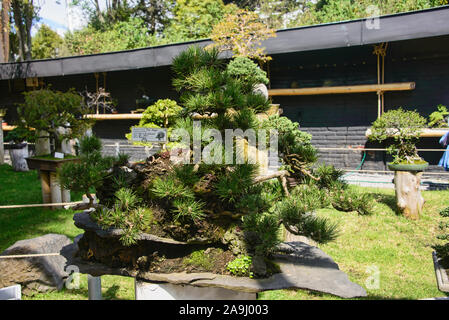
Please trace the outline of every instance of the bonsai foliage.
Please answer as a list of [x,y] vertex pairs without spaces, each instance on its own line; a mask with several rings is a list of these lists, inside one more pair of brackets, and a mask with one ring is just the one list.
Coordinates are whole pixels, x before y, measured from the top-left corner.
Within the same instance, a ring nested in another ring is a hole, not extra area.
[[[179,106],[176,101],[169,99],[160,99],[150,106],[143,112],[142,117],[139,122],[138,126],[131,127],[131,131],[134,127],[161,128],[168,128],[168,134],[170,135],[171,131],[171,127],[174,123],[182,111],[182,107]],[[144,145],[151,146],[151,143],[136,142],[133,144],[140,145]],[[128,133],[125,137],[130,141],[132,137],[132,132]]]
[[266,72],[260,69],[259,66],[250,59],[246,57],[242,57],[238,56],[230,61],[227,67],[227,71],[231,76],[240,80],[244,84],[248,91],[252,91],[255,85],[260,83],[267,84],[269,83],[269,79],[267,77]]
[[449,111],[448,111],[446,106],[440,104],[440,105],[437,106],[437,111],[432,112],[429,117],[429,124],[428,122],[429,127],[434,128],[438,128],[447,127],[448,125],[447,117],[449,116]]
[[211,40],[214,41],[214,46],[218,47],[220,51],[231,50],[235,56],[246,57],[264,62],[271,60],[271,57],[265,55],[264,48],[260,46],[262,41],[276,36],[275,31],[269,28],[259,20],[258,16],[255,12],[251,12],[246,10],[239,10],[235,13],[226,15],[224,19],[213,28],[211,36]]
[[[42,89],[23,93],[25,102],[18,107],[19,120],[18,125],[29,130],[29,140],[34,141],[39,138],[50,138],[53,152],[60,150],[60,144],[62,140],[80,137],[90,126],[92,122],[85,119],[83,119],[83,115],[88,113],[88,108],[84,107],[82,97],[72,89],[66,92],[56,91],[48,89]],[[49,134],[45,137],[39,136],[43,131]],[[62,132],[61,129],[70,129]]]
[[232,76],[226,69],[224,62],[218,59],[218,51],[215,49],[203,49],[197,46],[193,46],[174,58],[172,68],[175,74],[173,82],[175,89],[181,93],[180,100],[185,109],[184,113],[188,114],[197,113],[202,115],[216,113],[216,117],[207,121],[206,125],[219,130],[234,128],[251,128],[255,126],[254,118],[255,118],[254,112],[261,112],[266,111],[269,107],[269,102],[261,95],[246,91],[243,84],[239,79]]
[[100,208],[93,212],[91,218],[106,229],[110,227],[120,228],[123,232],[120,238],[120,240],[124,246],[130,246],[137,243],[139,233],[149,227],[153,220],[153,213],[151,209],[141,205],[142,201],[131,189],[125,188],[120,188],[115,194],[115,203],[111,209],[104,208]]
[[393,143],[387,148],[387,152],[393,156],[393,164],[406,163],[414,163],[423,161],[417,152],[416,144],[419,139],[421,131],[426,125],[426,119],[419,115],[419,113],[415,111],[407,111],[400,108],[386,112],[373,123],[371,128],[372,132],[369,138],[371,140],[381,142],[391,138]]
[[277,115],[271,116],[261,124],[262,128],[276,130],[278,133],[278,151],[280,152],[282,161],[293,177],[302,180],[307,177],[309,178],[316,179],[311,172],[311,166],[317,161],[317,150],[312,146],[311,141],[312,136],[309,134],[299,130],[299,125],[297,122],[293,122],[285,117],[281,117]]
[[16,144],[18,144],[22,143],[27,140],[27,139],[29,136],[29,130],[26,129],[22,127],[15,127],[13,130],[9,131],[5,138],[5,141],[11,141]]
[[101,142],[96,136],[85,136],[80,142],[79,156],[80,160],[79,162],[70,162],[64,163],[58,171],[59,180],[62,187],[70,190],[83,192],[89,200],[89,206],[93,206],[94,199],[91,195],[92,188],[95,189],[102,185],[104,179],[108,176],[110,168],[115,164],[124,161],[121,157],[117,159],[112,157],[103,157],[101,154]]

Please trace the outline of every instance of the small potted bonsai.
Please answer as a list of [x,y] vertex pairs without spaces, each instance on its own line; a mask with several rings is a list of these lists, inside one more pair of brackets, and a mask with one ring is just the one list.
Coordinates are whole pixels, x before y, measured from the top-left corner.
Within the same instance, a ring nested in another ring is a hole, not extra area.
[[[29,131],[29,141],[36,141],[37,146],[43,142],[48,145],[42,149],[47,150],[47,154],[43,154],[41,150],[36,156],[27,159],[28,165],[31,169],[42,169],[54,172],[61,162],[68,160],[72,157],[67,150],[63,150],[63,143],[68,140],[81,136],[91,125],[91,121],[83,118],[83,115],[87,113],[88,109],[83,103],[82,97],[72,89],[66,92],[55,91],[47,88],[23,93],[25,97],[25,102],[18,107],[18,111],[19,119],[18,126]],[[65,156],[55,157],[56,152]]]
[[419,189],[422,172],[428,167],[428,163],[418,155],[416,144],[422,131],[426,126],[426,119],[420,115],[415,111],[407,111],[400,108],[383,113],[383,115],[373,122],[371,130],[370,140],[379,142],[390,141],[387,151],[393,157],[393,161],[387,164],[389,169],[395,171],[395,176],[394,180],[395,184],[397,204],[399,211],[407,217],[414,219],[418,218],[424,204],[424,200],[421,195]]
[[9,152],[12,166],[14,171],[28,171],[29,169],[27,164],[26,159],[29,155],[28,144],[26,140],[28,136],[28,130],[24,129],[25,128],[16,127],[7,134],[4,141],[9,142]]

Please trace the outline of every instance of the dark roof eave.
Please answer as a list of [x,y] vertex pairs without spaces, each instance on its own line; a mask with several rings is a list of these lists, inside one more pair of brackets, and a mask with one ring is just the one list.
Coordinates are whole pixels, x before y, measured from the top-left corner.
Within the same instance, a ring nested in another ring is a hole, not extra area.
[[[277,31],[277,37],[264,41],[263,45],[269,55],[275,54],[336,48],[422,38],[449,35],[449,5],[438,8],[379,17],[379,29],[370,29],[367,24],[367,19],[363,19],[281,30]],[[207,45],[212,42],[209,39],[189,42],[131,50],[91,55],[32,61],[19,63],[8,63],[0,64],[0,80],[31,77],[46,77],[137,69],[164,66],[170,65],[173,58],[192,44]]]

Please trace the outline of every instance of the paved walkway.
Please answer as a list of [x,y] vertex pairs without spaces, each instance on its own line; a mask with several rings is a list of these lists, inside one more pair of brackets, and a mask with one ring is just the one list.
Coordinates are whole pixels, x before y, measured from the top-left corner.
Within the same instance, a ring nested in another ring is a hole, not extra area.
[[[394,174],[373,174],[353,172],[348,172],[343,176],[343,180],[351,184],[367,187],[386,188],[394,189],[394,184],[393,182]],[[430,176],[424,176],[421,180],[421,190],[445,190],[449,189],[449,178],[440,178],[437,176],[434,177]]]

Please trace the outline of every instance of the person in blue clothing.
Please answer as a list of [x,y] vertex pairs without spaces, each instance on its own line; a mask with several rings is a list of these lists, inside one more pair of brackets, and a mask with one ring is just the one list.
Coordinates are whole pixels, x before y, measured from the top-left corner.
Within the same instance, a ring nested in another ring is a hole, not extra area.
[[[440,144],[444,147],[446,147],[446,150],[440,160],[438,165],[444,168],[445,171],[449,171],[449,130],[439,141]],[[448,119],[448,123],[449,125],[449,121]]]

